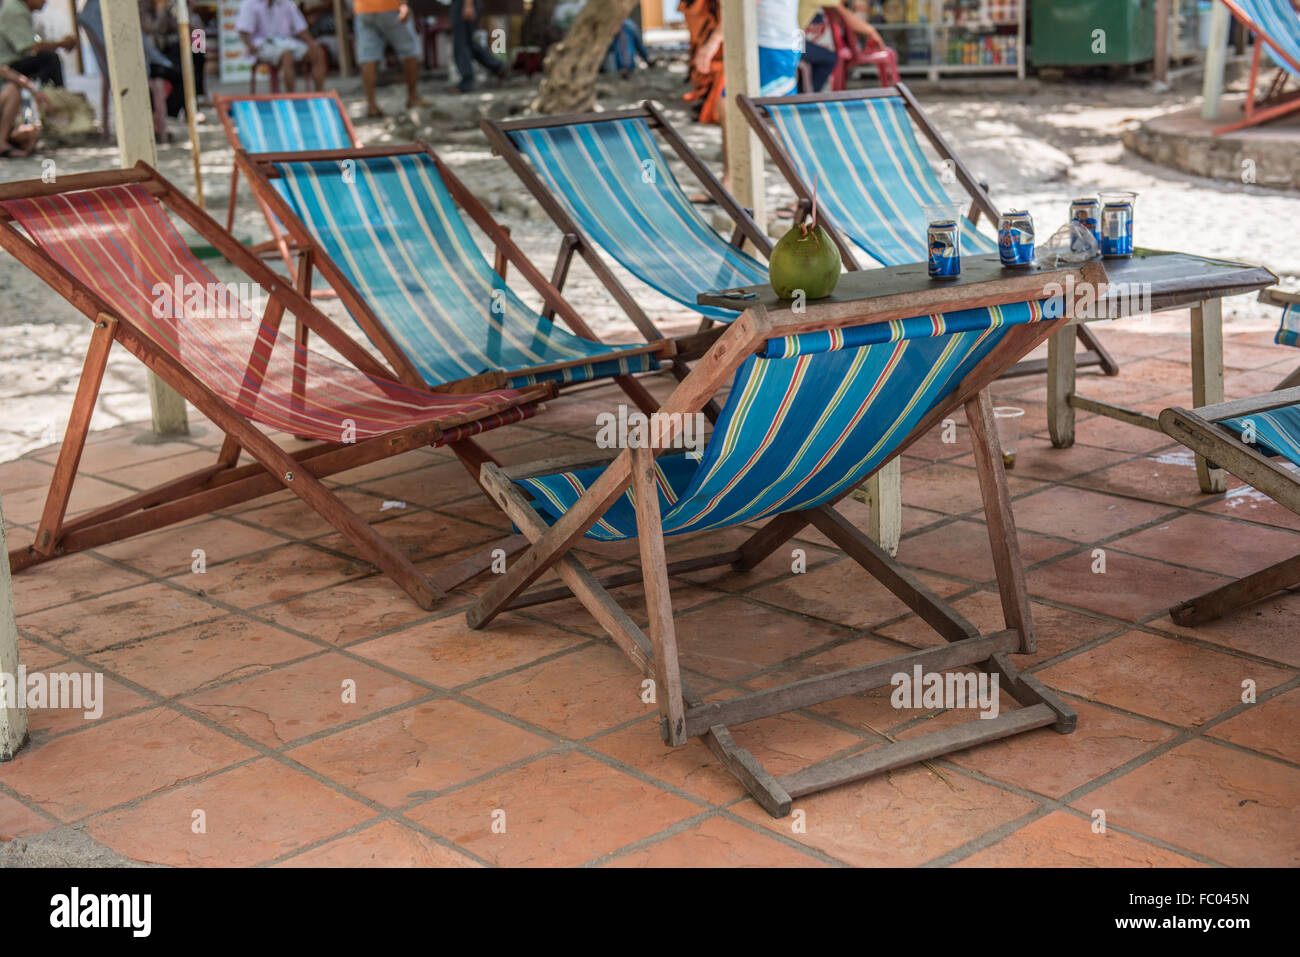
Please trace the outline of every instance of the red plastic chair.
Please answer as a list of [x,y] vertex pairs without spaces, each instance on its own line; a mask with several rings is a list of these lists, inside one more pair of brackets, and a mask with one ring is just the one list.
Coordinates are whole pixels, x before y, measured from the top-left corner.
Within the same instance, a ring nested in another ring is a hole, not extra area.
[[828,6],[823,8],[823,12],[831,29],[839,59],[831,77],[831,90],[846,90],[849,71],[858,66],[875,65],[881,86],[892,86],[900,82],[896,50],[889,47],[869,46],[861,43],[857,35],[850,29],[838,7]]

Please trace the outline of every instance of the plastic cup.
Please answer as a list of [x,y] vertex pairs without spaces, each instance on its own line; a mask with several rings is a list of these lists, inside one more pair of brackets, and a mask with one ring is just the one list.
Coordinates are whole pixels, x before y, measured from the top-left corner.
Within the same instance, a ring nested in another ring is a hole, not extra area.
[[1110,258],[1122,258],[1132,256],[1134,249],[1134,220],[1136,192],[1125,190],[1104,190],[1099,193],[1100,208],[1099,230],[1103,256]]
[[1025,414],[1025,410],[1017,407],[994,407],[993,412],[998,440],[1001,450],[1004,467],[1008,469],[1014,468],[1017,452],[1020,433],[1021,420]]

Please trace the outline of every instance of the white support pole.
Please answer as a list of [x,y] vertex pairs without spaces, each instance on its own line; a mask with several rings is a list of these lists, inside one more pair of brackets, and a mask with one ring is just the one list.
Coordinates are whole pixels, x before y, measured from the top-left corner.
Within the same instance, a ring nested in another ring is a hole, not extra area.
[[[3,515],[0,509],[0,683],[5,683],[18,694],[19,655],[17,630],[12,588],[5,538]],[[27,714],[21,707],[6,708],[4,697],[0,697],[0,762],[11,760],[27,739]]]
[[1224,86],[1229,30],[1231,20],[1229,10],[1223,3],[1216,0],[1212,8],[1208,47],[1205,56],[1202,115],[1205,120],[1218,120],[1221,96]]
[[195,199],[200,208],[205,208],[201,164],[201,147],[197,126],[197,106],[196,85],[192,55],[193,43],[189,15],[188,0],[178,0],[176,5],[186,117],[190,136],[195,187]]
[[758,95],[760,88],[759,80],[756,7],[753,0],[722,0],[721,10],[726,91],[724,114],[724,130],[727,146],[726,157],[730,190],[742,206],[751,209],[760,229],[766,230],[767,218],[765,204],[763,149],[758,139],[734,103],[738,94]]
[[[156,166],[153,118],[137,0],[103,0],[102,7],[105,46],[113,100],[112,106],[122,168],[131,168],[139,159]],[[189,433],[185,400],[150,372],[149,387],[154,433],[159,436],[180,435]]]

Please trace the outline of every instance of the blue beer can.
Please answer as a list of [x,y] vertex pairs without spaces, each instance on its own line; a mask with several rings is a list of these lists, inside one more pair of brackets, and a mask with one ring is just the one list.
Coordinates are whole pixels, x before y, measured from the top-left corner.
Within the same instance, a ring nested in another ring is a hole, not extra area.
[[1101,216],[1101,248],[1104,257],[1124,257],[1131,256],[1133,252],[1133,204],[1128,201],[1110,201],[1103,205]]
[[957,278],[961,273],[960,232],[956,220],[932,221],[927,229],[928,265],[929,276],[934,279]]
[[1101,243],[1100,216],[1100,202],[1094,198],[1080,198],[1072,202],[1070,206],[1070,219],[1081,224]]
[[1035,236],[1032,218],[1026,210],[1013,210],[1000,215],[998,223],[998,246],[1001,263],[1007,267],[1031,266],[1034,262]]

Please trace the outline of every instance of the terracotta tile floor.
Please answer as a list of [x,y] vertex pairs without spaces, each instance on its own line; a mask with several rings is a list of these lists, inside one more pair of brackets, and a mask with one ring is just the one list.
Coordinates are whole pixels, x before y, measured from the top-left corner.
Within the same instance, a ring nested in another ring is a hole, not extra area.
[[[998,401],[1028,408],[1027,429],[1011,484],[1040,638],[1039,651],[1020,662],[1077,707],[1080,728],[1069,737],[1045,729],[800,800],[796,818],[770,819],[697,741],[675,750],[660,743],[653,706],[642,701],[641,679],[574,600],[503,615],[488,631],[470,631],[463,612],[484,582],[473,581],[428,613],[359,561],[325,522],[287,493],[20,573],[14,580],[22,657],[30,669],[103,671],[106,702],[97,721],[76,712],[30,711],[31,743],[0,771],[0,839],[29,838],[67,824],[126,857],[163,864],[349,866],[608,865],[612,866],[1059,865],[1183,866],[1300,864],[1300,588],[1198,630],[1173,626],[1168,605],[1300,550],[1300,520],[1237,482],[1228,496],[1199,495],[1189,459],[1159,435],[1081,414],[1075,448],[1052,450],[1042,422],[1044,383],[1040,377],[1000,383]],[[781,553],[747,576],[716,568],[674,579],[683,663],[701,694],[723,697],[939,643],[928,627],[813,532],[800,541],[808,571],[796,576]],[[929,435],[906,458],[904,562],[982,629],[1000,628],[1000,609],[964,424],[955,445]],[[427,570],[485,551],[508,527],[447,451],[421,450],[337,476],[329,483]],[[737,740],[778,773],[872,746],[881,731],[905,738],[956,717],[892,709],[886,689],[735,728]],[[72,505],[88,509],[211,458],[220,436],[198,421],[187,441],[141,445],[139,427],[95,434]],[[1150,407],[1190,403],[1178,336],[1145,337],[1133,326],[1112,341],[1126,365],[1117,381],[1081,373],[1081,390]],[[582,448],[595,414],[619,400],[608,387],[571,394],[529,423],[496,431],[485,444],[511,463]],[[11,546],[29,542],[57,450],[44,449],[0,469]],[[1262,381],[1280,378],[1295,358],[1260,332],[1228,336],[1228,368]],[[677,557],[733,546],[744,536],[736,530],[674,543]],[[593,566],[628,569],[634,549],[583,545]],[[615,592],[634,618],[645,620],[638,586]],[[868,509],[849,501],[844,514],[862,524]]]

